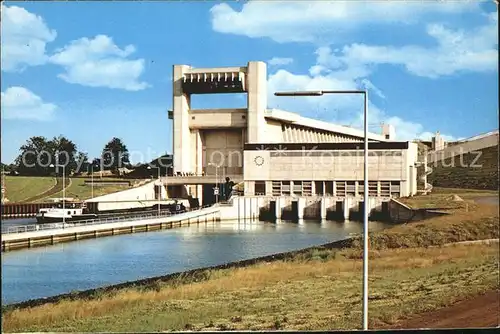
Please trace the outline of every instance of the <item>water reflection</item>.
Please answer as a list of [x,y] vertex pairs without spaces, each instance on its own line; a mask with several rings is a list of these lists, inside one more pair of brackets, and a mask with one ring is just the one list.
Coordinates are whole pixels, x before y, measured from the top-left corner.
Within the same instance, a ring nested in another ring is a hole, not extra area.
[[[210,223],[175,229],[83,240],[64,244],[2,253],[2,304],[49,296],[76,290],[81,290],[133,280],[235,261],[308,247],[346,238],[353,233],[362,232],[362,223],[354,222],[341,223],[329,221],[302,221],[301,224],[282,221],[276,224],[253,221]],[[384,223],[370,222],[370,230],[378,230],[384,227]]]

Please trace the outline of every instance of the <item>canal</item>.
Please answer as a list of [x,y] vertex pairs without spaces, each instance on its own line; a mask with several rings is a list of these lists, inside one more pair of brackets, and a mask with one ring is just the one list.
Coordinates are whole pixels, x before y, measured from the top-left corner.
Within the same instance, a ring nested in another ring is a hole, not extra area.
[[[306,221],[300,224],[289,222],[281,222],[277,224],[258,222],[239,222],[235,221],[203,224],[175,229],[91,239],[49,246],[2,253],[2,305],[18,302],[30,299],[52,296],[73,291],[89,289],[129,281],[210,266],[304,248],[347,238],[350,234],[362,232],[362,222],[328,222]],[[387,224],[376,222],[370,222],[371,231],[383,229]]]

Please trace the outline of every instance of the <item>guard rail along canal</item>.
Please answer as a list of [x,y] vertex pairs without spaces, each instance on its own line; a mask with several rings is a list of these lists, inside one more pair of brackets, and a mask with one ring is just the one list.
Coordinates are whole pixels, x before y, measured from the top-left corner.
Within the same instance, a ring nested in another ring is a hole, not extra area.
[[131,217],[119,217],[96,220],[80,221],[62,226],[62,224],[38,225],[29,225],[7,229],[6,233],[2,232],[2,251],[6,251],[23,248],[27,248],[77,240],[129,233],[142,232],[186,226],[203,223],[214,222],[220,220],[220,209],[218,205],[215,206],[207,206],[177,214],[165,213],[157,214],[153,213]]

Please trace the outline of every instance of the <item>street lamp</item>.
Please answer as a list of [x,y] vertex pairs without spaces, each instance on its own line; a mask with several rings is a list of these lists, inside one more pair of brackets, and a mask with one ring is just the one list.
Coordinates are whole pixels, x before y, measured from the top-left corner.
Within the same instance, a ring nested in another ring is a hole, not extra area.
[[90,164],[91,170],[91,198],[95,197],[94,196],[94,177],[93,179],[94,171],[94,164]]
[[[158,205],[158,216],[160,216],[160,202],[161,192],[161,188],[158,188],[158,199],[157,197]],[[154,167],[148,166],[147,169],[149,170],[154,169],[158,169],[158,178],[159,182],[161,180],[160,175],[160,167]]]
[[215,168],[216,187],[216,191],[215,193],[216,199],[216,203],[218,203],[219,195],[219,188],[218,175],[218,171],[219,165],[214,163],[210,163],[207,165],[212,166],[216,167]]
[[368,330],[368,246],[369,248],[368,239],[368,92],[365,90],[319,90],[317,91],[276,92],[274,96],[322,96],[325,94],[362,94],[364,98],[364,201],[363,226],[364,224],[363,232],[363,329]]
[[65,167],[64,163],[63,165],[56,164],[58,165],[50,164],[50,167],[53,168],[58,167],[62,167],[63,173],[63,199],[62,203],[63,215],[63,227],[64,229],[65,221],[65,214],[66,216],[65,207]]

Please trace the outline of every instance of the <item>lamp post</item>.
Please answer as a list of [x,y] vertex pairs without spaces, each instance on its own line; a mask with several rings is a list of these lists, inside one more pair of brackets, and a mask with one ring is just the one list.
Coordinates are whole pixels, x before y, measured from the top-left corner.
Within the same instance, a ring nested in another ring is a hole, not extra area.
[[65,221],[65,214],[66,216],[65,207],[65,167],[64,163],[63,165],[55,164],[57,165],[51,164],[50,167],[53,168],[58,167],[62,167],[63,173],[63,191],[62,189],[63,195],[62,207],[63,211],[63,227],[64,229]]
[[364,98],[364,184],[363,227],[364,225],[363,232],[363,329],[368,331],[368,249],[369,245],[368,240],[368,166],[368,92],[365,90],[319,90],[317,91],[275,92],[275,96],[322,96],[326,94],[362,94]]
[[90,165],[91,169],[91,198],[95,197],[94,196],[94,180],[93,176],[94,172],[94,165],[92,164]]
[[6,169],[2,168],[2,182],[1,191],[2,195],[1,198],[1,203],[4,204],[5,200],[5,193],[6,189],[5,184],[5,170]]
[[218,171],[219,165],[217,164],[211,163],[207,164],[210,166],[214,166],[215,168],[216,187],[217,192],[215,193],[216,199],[216,203],[218,203],[219,195],[219,190],[218,175]]
[[[158,216],[160,216],[160,202],[161,192],[161,188],[159,188],[157,201],[158,206],[157,210],[158,208],[157,214],[158,212]],[[148,166],[147,169],[149,170],[153,169],[157,169],[158,171],[158,178],[159,182],[161,180],[160,175],[160,167],[154,167]]]

